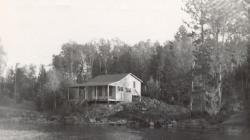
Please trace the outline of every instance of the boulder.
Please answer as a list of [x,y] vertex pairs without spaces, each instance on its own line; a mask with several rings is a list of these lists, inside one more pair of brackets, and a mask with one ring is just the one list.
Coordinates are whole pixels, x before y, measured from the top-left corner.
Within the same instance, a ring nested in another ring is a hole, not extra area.
[[94,118],[89,118],[89,122],[92,123],[96,123],[96,119]]
[[68,116],[64,117],[64,123],[67,124],[75,124],[77,121],[79,119],[75,116]]

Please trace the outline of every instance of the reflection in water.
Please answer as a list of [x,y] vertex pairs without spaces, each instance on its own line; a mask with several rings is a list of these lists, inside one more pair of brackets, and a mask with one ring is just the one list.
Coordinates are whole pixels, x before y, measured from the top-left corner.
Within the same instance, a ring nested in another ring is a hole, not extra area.
[[132,140],[141,140],[143,139],[141,135],[139,134],[128,132],[108,132],[110,133],[106,133],[105,138],[105,139],[110,140],[125,140],[123,139]]
[[244,127],[233,126],[229,126],[225,128],[224,129],[224,133],[225,133],[229,135],[239,135],[244,134],[244,129],[245,131]]
[[33,140],[40,140],[44,139],[49,140],[87,140],[85,139],[92,140],[236,140],[234,139],[243,140],[249,140],[250,135],[248,127],[236,126],[229,126],[221,127],[221,129],[165,129],[152,129],[146,128],[134,129],[130,129],[125,127],[105,126],[90,126],[92,125],[77,126],[47,125],[39,125],[9,124],[4,124],[0,123],[0,140],[14,140],[18,139]]

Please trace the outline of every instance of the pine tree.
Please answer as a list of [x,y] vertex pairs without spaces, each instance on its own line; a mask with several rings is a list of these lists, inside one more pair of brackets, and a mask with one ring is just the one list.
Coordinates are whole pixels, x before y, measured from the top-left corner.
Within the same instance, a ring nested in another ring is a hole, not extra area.
[[205,43],[204,44],[200,41],[202,40],[198,40],[194,42],[196,47],[196,48],[195,52],[194,50],[195,64],[193,72],[195,86],[197,91],[196,92],[198,95],[198,100],[200,100],[200,106],[202,111],[204,111],[205,107],[205,93],[211,88],[212,78],[213,77],[211,73],[211,65],[210,65],[212,60],[211,57],[211,47]]

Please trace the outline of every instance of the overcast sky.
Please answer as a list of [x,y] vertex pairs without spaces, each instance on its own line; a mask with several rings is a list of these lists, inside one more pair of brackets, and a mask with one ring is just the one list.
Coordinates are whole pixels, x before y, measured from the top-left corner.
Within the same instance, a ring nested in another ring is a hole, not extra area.
[[54,54],[58,54],[63,43],[70,41],[75,41],[79,43],[83,43],[95,39],[103,38],[107,39],[118,38],[128,43],[132,44],[142,40],[150,39],[153,41],[163,42],[169,39],[173,39],[173,37],[178,28],[182,23],[183,13],[181,10],[181,0],[0,0],[0,34],[1,42],[7,55],[7,63],[9,66],[14,64],[17,62],[24,64],[28,64],[32,63],[37,65],[42,64],[47,64],[51,63],[53,53]]

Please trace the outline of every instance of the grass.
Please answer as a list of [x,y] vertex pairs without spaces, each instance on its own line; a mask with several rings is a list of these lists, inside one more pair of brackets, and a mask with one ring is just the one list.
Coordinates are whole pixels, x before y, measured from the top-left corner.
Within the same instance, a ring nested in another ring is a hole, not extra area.
[[41,132],[40,132],[33,130],[8,130],[0,129],[0,140],[42,140],[47,138],[48,136],[48,134]]
[[1,96],[0,103],[0,107],[6,107],[10,109],[23,110],[27,110],[34,111],[36,109],[35,106],[34,102],[30,101],[28,101],[24,100],[24,101],[20,103],[16,103],[15,99],[10,98],[5,96],[3,96],[2,98]]

